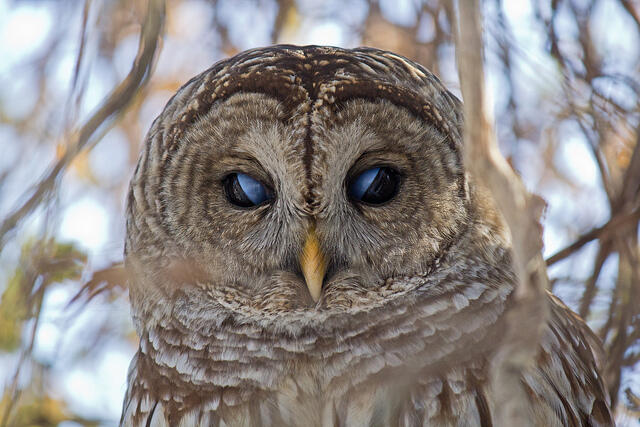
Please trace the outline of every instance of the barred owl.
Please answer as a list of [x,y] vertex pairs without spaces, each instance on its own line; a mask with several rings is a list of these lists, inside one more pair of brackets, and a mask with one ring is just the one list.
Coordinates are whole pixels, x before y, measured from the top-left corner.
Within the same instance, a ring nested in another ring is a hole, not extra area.
[[[399,55],[371,48],[302,47],[281,45],[247,51],[218,63],[181,87],[152,125],[131,182],[127,211],[126,264],[131,273],[130,298],[140,344],[130,368],[121,424],[129,426],[262,426],[339,426],[491,425],[496,403],[489,382],[488,365],[505,329],[504,317],[514,285],[508,234],[492,203],[467,174],[462,161],[461,104],[429,71]],[[597,362],[598,341],[579,318],[549,294],[550,314],[534,364],[521,379],[531,418],[536,425],[611,425],[612,420]]]

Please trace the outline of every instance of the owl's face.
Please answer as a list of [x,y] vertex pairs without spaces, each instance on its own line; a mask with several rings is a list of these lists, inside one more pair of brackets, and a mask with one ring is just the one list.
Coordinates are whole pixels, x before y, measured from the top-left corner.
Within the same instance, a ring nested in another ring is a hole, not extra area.
[[[466,231],[472,205],[460,154],[458,101],[441,87],[436,78],[397,56],[373,50],[351,51],[312,47],[303,49],[291,47],[271,57],[263,49],[259,63],[250,51],[210,70],[190,82],[172,99],[148,135],[149,141],[133,181],[126,256],[138,279],[132,292],[135,309],[137,293],[144,293],[146,300],[159,288],[162,295],[188,290],[202,293],[202,298],[255,316],[280,317],[312,310],[340,312],[383,304],[389,295],[388,278],[426,276]],[[143,170],[152,177],[137,193]],[[152,291],[135,291],[148,286]]]

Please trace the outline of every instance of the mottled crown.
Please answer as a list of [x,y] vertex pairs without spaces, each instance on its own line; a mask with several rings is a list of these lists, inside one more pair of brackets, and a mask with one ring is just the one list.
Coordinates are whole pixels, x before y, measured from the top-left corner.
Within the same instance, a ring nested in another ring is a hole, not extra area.
[[279,100],[290,115],[309,113],[323,106],[338,110],[344,101],[356,98],[374,100],[385,99],[412,112],[430,123],[443,133],[451,136],[451,144],[460,144],[460,125],[462,118],[460,114],[459,102],[441,83],[436,76],[419,65],[397,54],[373,48],[344,49],[334,47],[280,45],[249,50],[219,62],[184,85],[168,104],[159,121],[175,123],[163,133],[164,149],[170,152],[186,128],[208,112],[214,103],[222,101],[237,93],[263,93]]

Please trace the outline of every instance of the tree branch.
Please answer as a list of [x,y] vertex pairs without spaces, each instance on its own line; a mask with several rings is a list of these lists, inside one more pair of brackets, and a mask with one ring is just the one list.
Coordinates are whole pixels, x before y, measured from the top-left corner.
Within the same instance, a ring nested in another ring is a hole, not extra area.
[[39,206],[41,202],[53,192],[59,177],[77,155],[90,145],[94,145],[97,141],[88,144],[95,132],[107,122],[112,120],[126,109],[140,88],[145,84],[150,74],[164,22],[165,14],[165,7],[164,0],[149,0],[147,15],[143,24],[138,52],[131,69],[126,78],[114,89],[101,106],[85,123],[81,128],[72,133],[72,138],[64,155],[52,165],[49,172],[41,179],[25,202],[13,209],[0,225],[0,248],[4,244],[7,234],[11,231],[28,215]]
[[568,257],[580,249],[588,243],[594,240],[603,238],[604,236],[612,233],[619,228],[623,228],[631,224],[640,220],[640,208],[633,210],[635,211],[620,214],[613,217],[605,225],[593,229],[582,235],[573,243],[563,249],[560,250],[553,255],[547,258],[546,265],[550,266]]
[[546,317],[546,301],[545,292],[548,282],[544,261],[541,254],[542,236],[539,220],[545,203],[539,198],[528,193],[520,180],[510,167],[498,149],[486,102],[482,56],[483,48],[479,2],[462,0],[458,2],[459,16],[456,35],[456,48],[461,86],[464,102],[465,124],[465,164],[478,185],[486,187],[492,195],[511,232],[512,242],[513,266],[518,282],[512,297],[512,303],[505,315],[507,327],[506,334],[492,362],[492,389],[496,391],[496,425],[530,425],[531,421],[527,416],[527,397],[521,383],[522,372],[530,366],[537,351]]

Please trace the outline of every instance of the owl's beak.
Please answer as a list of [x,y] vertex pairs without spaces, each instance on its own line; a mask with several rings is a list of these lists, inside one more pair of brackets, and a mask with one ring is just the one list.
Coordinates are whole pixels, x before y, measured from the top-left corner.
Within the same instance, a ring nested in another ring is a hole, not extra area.
[[308,232],[300,258],[300,266],[311,296],[316,303],[320,296],[323,281],[327,267],[327,263],[324,255],[322,252],[318,238],[315,229],[313,225]]

